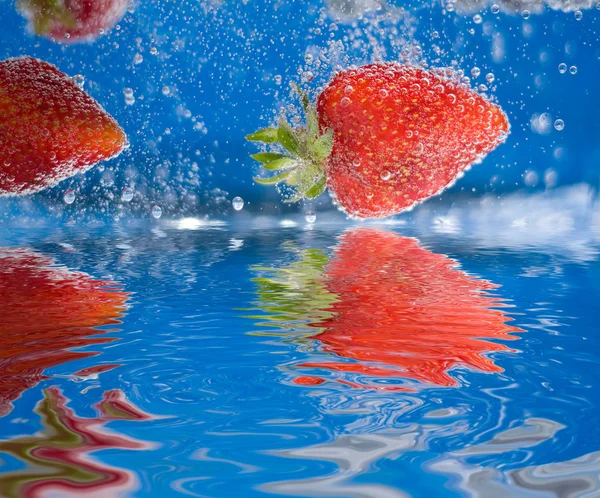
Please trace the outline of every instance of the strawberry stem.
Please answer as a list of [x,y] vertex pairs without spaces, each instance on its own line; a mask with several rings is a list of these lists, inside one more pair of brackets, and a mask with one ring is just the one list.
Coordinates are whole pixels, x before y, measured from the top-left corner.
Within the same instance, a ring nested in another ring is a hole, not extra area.
[[246,136],[247,141],[258,142],[277,146],[282,152],[261,152],[250,156],[259,162],[264,170],[277,172],[272,177],[255,177],[254,182],[263,185],[272,185],[284,183],[295,188],[295,194],[284,202],[288,203],[295,202],[305,198],[312,199],[320,196],[326,190],[326,171],[325,164],[332,151],[334,134],[332,129],[320,130],[315,106],[311,102],[307,93],[302,91],[296,84],[291,84],[294,90],[300,98],[305,115],[305,125],[294,128],[283,118],[277,127],[268,127]]

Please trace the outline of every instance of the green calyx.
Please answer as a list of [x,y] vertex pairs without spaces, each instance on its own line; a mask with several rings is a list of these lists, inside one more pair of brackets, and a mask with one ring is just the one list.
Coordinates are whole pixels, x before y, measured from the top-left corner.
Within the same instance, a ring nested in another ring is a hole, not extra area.
[[331,153],[333,145],[333,129],[320,131],[316,109],[306,94],[295,85],[292,86],[301,99],[305,114],[306,125],[293,128],[284,118],[280,121],[278,127],[265,128],[245,137],[248,141],[260,142],[277,146],[281,152],[262,152],[250,156],[261,163],[263,170],[276,173],[271,176],[254,178],[255,182],[262,185],[273,185],[284,183],[295,188],[295,194],[284,202],[291,203],[305,198],[313,199],[321,195],[326,190],[326,175],[325,162]]
[[59,23],[67,29],[75,28],[76,20],[73,14],[65,5],[63,0],[18,0],[18,6],[19,10],[31,13],[33,29],[37,35],[47,35],[52,28],[53,23]]

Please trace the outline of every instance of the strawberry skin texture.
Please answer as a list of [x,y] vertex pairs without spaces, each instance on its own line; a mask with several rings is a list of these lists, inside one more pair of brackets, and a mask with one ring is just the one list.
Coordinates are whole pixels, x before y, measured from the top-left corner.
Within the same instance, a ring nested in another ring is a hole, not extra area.
[[74,43],[84,41],[92,41],[100,36],[103,32],[113,27],[125,14],[129,5],[129,0],[22,0],[19,5],[24,16],[30,20],[30,26],[36,34],[50,38],[62,43]]
[[332,128],[334,132],[333,150],[326,163],[327,185],[332,196],[349,215],[362,218],[379,218],[396,214],[440,192],[454,181],[471,164],[481,159],[506,139],[509,129],[508,119],[500,107],[463,85],[446,77],[442,70],[432,71],[394,63],[376,63],[338,73],[318,98],[317,106],[320,129]]
[[30,57],[24,57],[0,61],[0,196],[29,194],[55,185],[60,181],[87,170],[100,161],[114,157],[122,151],[127,141],[126,135],[117,123],[96,101],[53,65]]

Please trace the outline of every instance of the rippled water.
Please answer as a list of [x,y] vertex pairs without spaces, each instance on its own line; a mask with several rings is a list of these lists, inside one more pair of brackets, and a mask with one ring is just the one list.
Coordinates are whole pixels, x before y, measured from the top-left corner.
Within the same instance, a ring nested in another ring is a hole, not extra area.
[[499,209],[487,233],[477,227],[476,213],[458,210],[401,225],[359,226],[318,221],[311,229],[301,219],[284,223],[258,219],[229,224],[191,220],[132,226],[2,229],[0,237],[0,497],[113,496],[205,496],[455,497],[600,497],[600,340],[597,320],[600,298],[600,217],[594,210],[585,220],[572,216],[568,231],[558,222],[567,215],[564,206],[541,225],[526,220],[531,208],[505,224]]

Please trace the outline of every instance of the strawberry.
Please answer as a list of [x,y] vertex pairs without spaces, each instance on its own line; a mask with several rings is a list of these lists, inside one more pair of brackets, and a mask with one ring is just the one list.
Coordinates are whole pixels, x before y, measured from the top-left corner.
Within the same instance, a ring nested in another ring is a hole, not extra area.
[[121,390],[104,391],[101,401],[92,405],[97,414],[91,417],[78,415],[69,405],[69,400],[58,387],[50,387],[43,390],[43,397],[36,405],[34,411],[40,418],[34,433],[5,436],[0,440],[0,451],[22,466],[10,471],[3,464],[3,471],[0,475],[0,486],[3,498],[16,498],[20,497],[37,498],[56,496],[70,497],[83,496],[109,497],[130,496],[139,488],[138,481],[131,471],[110,465],[94,457],[96,452],[104,450],[147,450],[154,447],[151,443],[133,438],[113,427],[109,430],[106,425],[113,421],[141,422],[158,418],[144,412],[127,399]]
[[85,171],[100,161],[114,157],[122,151],[126,144],[126,135],[116,122],[96,101],[53,65],[30,57],[23,57],[0,61],[0,196],[28,194],[50,187],[67,178]]
[[[295,341],[304,343],[312,338],[326,355],[322,360],[313,354],[310,362],[295,363],[295,368],[334,372],[337,381],[349,386],[391,390],[412,390],[416,380],[424,385],[453,386],[459,385],[450,372],[458,367],[493,373],[503,371],[486,353],[511,351],[508,347],[495,341],[516,339],[513,333],[521,330],[506,323],[510,320],[500,309],[503,304],[501,299],[488,295],[496,286],[486,281],[474,278],[456,268],[456,263],[447,257],[424,249],[414,239],[375,229],[357,229],[344,234],[331,260],[326,264],[314,250],[301,253],[302,260],[276,271],[276,279],[264,277],[254,280],[259,286],[260,302],[268,320],[295,331],[304,322],[314,333],[303,333]],[[296,384],[314,386],[324,382],[328,377],[303,375],[293,379]],[[406,385],[390,385],[388,380],[399,379]]]
[[[110,342],[115,339],[92,337],[102,332],[96,327],[119,324],[129,295],[115,289],[114,283],[94,279],[88,275],[57,266],[49,257],[24,249],[1,249],[0,254],[0,364],[0,417],[10,410],[10,402],[20,397],[21,393],[45,379],[43,370],[70,361],[96,355],[89,351],[71,351],[75,348]],[[83,370],[80,374],[97,373],[108,370],[107,364],[100,368]]]
[[380,218],[399,213],[442,191],[451,184],[472,164],[479,161],[505,139],[509,131],[509,122],[500,107],[456,80],[450,72],[442,69],[428,70],[395,63],[377,63],[339,72],[318,97],[316,110],[306,95],[302,95],[306,116],[306,125],[294,129],[283,119],[277,128],[266,128],[248,136],[248,140],[281,145],[286,153],[264,152],[251,156],[263,164],[263,169],[280,172],[269,178],[255,178],[256,182],[262,184],[286,183],[296,188],[296,193],[288,202],[318,197],[328,187],[333,198],[349,216],[361,218]]
[[38,35],[53,39],[62,43],[70,43],[93,40],[115,25],[124,15],[129,5],[129,0],[19,0],[18,7],[21,12],[29,21],[30,28]]

